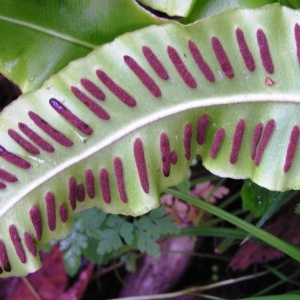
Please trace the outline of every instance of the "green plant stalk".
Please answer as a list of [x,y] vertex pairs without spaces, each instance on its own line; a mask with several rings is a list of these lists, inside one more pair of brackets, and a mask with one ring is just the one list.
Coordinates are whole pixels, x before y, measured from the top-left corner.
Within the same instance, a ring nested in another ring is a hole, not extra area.
[[224,209],[225,208],[231,204],[237,199],[240,197],[240,191],[237,192],[231,196],[225,199],[223,199],[225,200],[221,202],[223,203],[220,203],[219,207]]
[[293,191],[295,192],[287,192],[280,194],[280,195],[275,202],[273,202],[257,223],[256,226],[258,227],[262,227],[268,219],[270,219],[280,208],[284,203],[286,203],[297,195],[298,191]]
[[[279,280],[272,284],[266,287],[266,288],[251,296],[251,298],[248,298],[252,300],[257,299],[256,297],[263,295],[266,295],[264,294],[268,293],[281,285],[286,283],[286,281],[284,280]],[[298,293],[297,289],[290,292],[296,294]],[[294,275],[289,278],[291,279],[295,277]],[[287,295],[285,294],[283,297],[284,297]],[[285,299],[287,298],[283,298],[281,299]],[[253,297],[255,298],[252,298]]]
[[183,228],[179,234],[180,235],[188,235],[195,236],[193,235],[202,236],[219,237],[223,238],[236,239],[243,239],[247,236],[246,232],[239,229],[226,228],[220,227],[222,228],[202,226],[198,225],[200,226]]
[[237,243],[236,239],[232,238],[228,238],[224,239],[220,244],[219,242],[219,245],[214,248],[216,253],[223,253],[235,243]]
[[284,281],[297,286],[299,287],[300,285],[300,283],[296,281],[291,279],[293,277],[298,276],[300,272],[295,272],[295,273],[290,275],[290,277],[289,277],[282,273],[278,270],[280,268],[276,268],[271,266],[265,265],[264,267],[269,271],[275,275],[273,276],[275,276]]
[[[218,253],[222,253],[224,252],[230,247],[234,244],[239,242],[242,244],[250,238],[250,237],[249,233],[244,239],[242,242],[238,241],[235,241],[237,240],[233,238],[227,237],[216,247],[216,251],[220,252]],[[251,222],[252,218],[253,220],[253,215],[251,214],[249,214],[243,218],[247,222]],[[240,214],[246,211],[242,210],[237,210],[239,211],[234,211],[230,213],[236,216],[238,216],[239,212]],[[261,242],[262,241],[258,240],[259,241]],[[252,239],[253,241],[253,236]],[[258,227],[260,227],[259,225]],[[217,227],[216,228],[217,230]]]
[[250,234],[258,238],[268,244],[274,247],[296,260],[300,262],[300,249],[294,245],[284,241],[265,231],[225,211],[209,203],[178,191],[173,188],[167,188],[165,192],[194,205],[201,209],[205,210],[210,213],[219,217],[248,232]]

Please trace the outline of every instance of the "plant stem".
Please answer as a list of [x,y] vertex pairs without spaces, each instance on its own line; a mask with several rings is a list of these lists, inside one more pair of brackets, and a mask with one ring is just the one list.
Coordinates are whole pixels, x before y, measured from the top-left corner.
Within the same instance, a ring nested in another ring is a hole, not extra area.
[[38,300],[42,300],[42,299],[39,295],[35,289],[26,277],[21,277],[22,280],[27,287],[30,291],[35,299]]
[[284,241],[277,237],[249,223],[209,203],[178,191],[173,188],[167,188],[165,192],[194,205],[201,209],[202,209],[225,220],[246,231],[250,234],[258,238],[271,246],[276,248],[299,262],[300,262],[300,249],[294,245]]
[[[269,271],[264,271],[253,275],[249,275],[241,277],[234,279],[230,279],[203,286],[196,287],[190,288],[177,292],[160,294],[152,295],[134,296],[132,297],[119,298],[117,299],[128,300],[142,300],[163,299],[168,299],[181,296],[183,295],[190,294],[199,293],[203,291],[208,290],[214,289],[219,287],[239,282],[257,278],[265,275],[269,273]],[[115,299],[110,299],[113,300],[117,300]]]

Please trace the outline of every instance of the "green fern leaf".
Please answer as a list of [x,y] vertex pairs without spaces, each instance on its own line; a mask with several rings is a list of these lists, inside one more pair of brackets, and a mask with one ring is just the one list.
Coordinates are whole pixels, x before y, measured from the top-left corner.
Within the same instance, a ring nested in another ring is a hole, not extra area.
[[[23,275],[40,267],[38,251],[50,240],[59,238],[69,233],[75,213],[91,207],[97,207],[111,213],[138,216],[160,205],[159,196],[166,187],[177,184],[185,178],[194,156],[200,155],[205,166],[217,175],[235,178],[250,178],[261,186],[275,190],[300,189],[299,163],[300,159],[299,141],[300,133],[299,109],[300,55],[300,12],[274,5],[255,10],[237,10],[211,17],[188,26],[172,23],[162,26],[155,26],[122,36],[111,43],[100,47],[83,59],[75,61],[44,84],[40,90],[25,94],[1,112],[0,141],[0,256],[1,276]],[[147,238],[141,245],[143,249],[147,247]]]

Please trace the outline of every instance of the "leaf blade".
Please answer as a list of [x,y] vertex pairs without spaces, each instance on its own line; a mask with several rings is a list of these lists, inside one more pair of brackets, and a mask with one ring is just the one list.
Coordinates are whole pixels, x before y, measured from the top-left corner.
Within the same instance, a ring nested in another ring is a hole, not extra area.
[[[1,46],[0,72],[6,77],[18,85],[23,93],[40,87],[44,81],[67,65],[70,61],[85,56],[98,45],[111,41],[120,34],[152,24],[157,24],[161,22],[142,9],[132,1],[123,2],[118,0],[81,2],[77,1],[53,1],[49,2],[37,1],[22,1],[18,0],[10,1],[4,0],[0,9],[0,39],[6,42]],[[117,10],[116,7],[123,7]]]
[[[97,49],[85,58],[75,62],[46,82],[40,90],[24,95],[1,113],[1,143],[0,154],[2,173],[1,181],[6,184],[0,191],[0,217],[4,221],[0,233],[9,256],[9,261],[14,262],[13,271],[23,274],[38,267],[38,257],[33,257],[22,238],[25,231],[31,235],[38,249],[50,240],[65,236],[70,230],[73,215],[81,210],[95,206],[109,212],[134,215],[143,214],[160,205],[159,195],[164,188],[177,184],[185,178],[194,155],[201,155],[204,165],[216,174],[238,178],[250,177],[261,185],[276,190],[299,188],[300,176],[297,168],[300,156],[296,146],[299,140],[293,136],[293,127],[298,126],[299,96],[298,80],[299,74],[297,28],[298,12],[274,5],[256,11],[248,10],[234,11],[207,19],[189,26],[174,24],[150,28],[123,36],[111,43]],[[11,240],[8,229],[11,224],[19,225],[21,245],[25,249],[27,262],[22,265],[16,250],[19,246]],[[9,130],[13,130],[38,147],[43,155],[32,155],[8,135]],[[255,70],[249,69],[239,45],[245,46],[243,40],[236,37],[237,27],[242,31],[255,63]],[[55,149],[53,153],[29,134],[31,129]],[[253,136],[258,124],[262,124],[262,129],[252,158]],[[30,219],[30,209],[38,204],[41,217]],[[275,50],[278,30],[285,32]],[[191,41],[201,52],[206,64],[201,60]],[[42,231],[41,239],[37,239],[35,227]],[[71,147],[65,143],[66,138],[73,142]],[[8,182],[14,176],[18,178],[17,182]],[[214,76],[214,81],[209,75],[208,66]],[[274,69],[273,73],[269,59],[270,54]],[[106,96],[101,100],[99,89]],[[105,119],[103,110],[111,117]],[[292,162],[286,171],[287,160]],[[3,277],[13,273],[4,272]],[[268,25],[273,20],[274,27]]]

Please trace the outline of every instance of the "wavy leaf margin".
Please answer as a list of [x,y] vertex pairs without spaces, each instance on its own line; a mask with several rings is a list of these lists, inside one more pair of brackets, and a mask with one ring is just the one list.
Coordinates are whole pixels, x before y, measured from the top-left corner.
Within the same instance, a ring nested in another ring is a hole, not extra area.
[[215,16],[188,26],[173,24],[157,27],[152,27],[123,36],[113,42],[97,49],[85,58],[71,63],[68,67],[47,81],[41,89],[24,95],[1,113],[0,174],[0,215],[2,223],[0,230],[0,261],[2,276],[23,275],[40,267],[38,250],[50,240],[65,236],[71,228],[73,213],[94,206],[113,213],[140,215],[159,205],[159,195],[164,188],[178,183],[185,177],[192,157],[200,155],[206,167],[219,175],[240,178],[250,177],[256,182],[269,188],[279,190],[299,188],[300,176],[298,169],[300,153],[297,148],[300,133],[299,120],[299,85],[300,37],[299,12],[273,5],[259,10],[238,10]]

